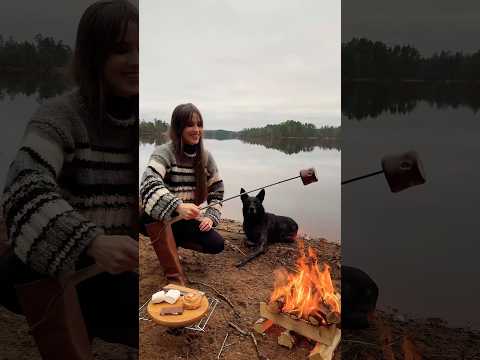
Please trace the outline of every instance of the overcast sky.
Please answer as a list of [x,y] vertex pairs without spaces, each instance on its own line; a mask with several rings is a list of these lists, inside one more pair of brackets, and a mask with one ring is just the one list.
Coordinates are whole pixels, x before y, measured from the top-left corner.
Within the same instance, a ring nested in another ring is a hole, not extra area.
[[183,102],[194,102],[204,114],[205,128],[238,130],[246,127],[259,126],[291,119],[311,122],[318,125],[340,125],[340,1],[323,2],[316,0],[290,1],[266,0],[261,1],[211,0],[196,1],[142,0],[140,4],[140,36],[141,118],[149,120],[155,117],[169,121],[174,107]]
[[347,41],[354,37],[364,37],[385,42],[391,45],[400,44],[409,44],[415,46],[424,55],[429,56],[442,50],[459,51],[471,53],[480,49],[478,38],[480,31],[480,2],[469,0],[410,0],[396,1],[374,0],[342,0],[342,40]]
[[91,4],[95,2],[94,0],[69,1],[59,0],[37,1],[25,0],[17,0],[13,1],[2,1],[0,7],[0,32],[5,38],[11,36],[16,40],[22,41],[26,40],[31,41],[38,32],[45,36],[51,36],[73,47],[75,40],[77,25],[84,10]]

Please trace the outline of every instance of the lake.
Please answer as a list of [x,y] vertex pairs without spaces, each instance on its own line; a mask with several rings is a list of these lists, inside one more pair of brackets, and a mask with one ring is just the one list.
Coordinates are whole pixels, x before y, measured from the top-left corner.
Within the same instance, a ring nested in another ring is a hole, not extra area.
[[[318,147],[310,148],[310,151],[300,151],[296,153],[290,154],[260,145],[243,142],[239,140],[226,140],[204,139],[205,146],[213,155],[225,184],[225,197],[233,196],[240,193],[241,186],[248,191],[284,179],[298,175],[301,169],[315,167],[319,181],[307,186],[302,185],[301,179],[297,179],[271,187],[266,189],[264,204],[267,211],[291,217],[297,221],[301,231],[315,237],[323,237],[331,241],[340,242],[340,163],[341,151],[334,149],[327,149]],[[224,217],[242,221],[242,206],[240,198],[236,198],[224,203],[223,212]],[[143,172],[149,157],[156,145],[141,142],[139,152],[139,163],[140,177]]]
[[[265,207],[268,211],[293,217],[299,224],[301,231],[313,236],[324,237],[330,241],[340,242],[340,150],[333,148],[324,148],[313,145],[309,141],[300,144],[292,140],[268,145],[274,148],[267,148],[261,145],[248,144],[237,140],[222,140],[206,139],[205,144],[215,157],[225,184],[225,197],[237,195],[243,186],[247,191],[283,179],[298,175],[300,169],[313,167],[317,170],[319,181],[306,186],[298,179],[266,189]],[[3,189],[8,167],[15,155],[26,125],[38,105],[38,99],[46,97],[36,92],[32,93],[22,93],[22,89],[1,88],[4,95],[0,97],[0,107],[3,127],[0,133],[0,187]],[[241,199],[234,199],[224,204],[224,216],[231,219],[242,220]],[[153,144],[140,144],[139,166],[141,175],[154,146]]]
[[[478,255],[480,251],[480,242],[478,236],[478,214],[480,174],[478,168],[480,117],[472,107],[444,104],[438,107],[434,102],[416,101],[405,111],[390,111],[383,109],[374,116],[359,116],[358,119],[342,117],[342,180],[380,169],[380,160],[385,154],[402,152],[413,149],[418,152],[423,162],[427,178],[427,183],[396,194],[391,193],[383,176],[377,176],[343,186],[342,191],[342,249],[343,263],[359,267],[367,271],[378,284],[380,289],[380,305],[397,308],[400,312],[422,317],[437,317],[445,319],[453,325],[471,325],[480,329],[480,317],[478,309],[480,290]],[[390,110],[396,110],[398,106],[390,106]]]

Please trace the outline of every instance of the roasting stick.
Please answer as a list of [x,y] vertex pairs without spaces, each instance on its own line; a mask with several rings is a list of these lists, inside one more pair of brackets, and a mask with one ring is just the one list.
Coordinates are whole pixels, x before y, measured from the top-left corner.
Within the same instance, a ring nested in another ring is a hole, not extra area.
[[[318,181],[315,168],[310,168],[308,169],[304,169],[300,170],[300,174],[296,176],[275,182],[249,191],[238,194],[205,206],[199,208],[199,210],[205,210],[218,204],[222,204],[228,201],[242,196],[243,195],[263,189],[269,187],[273,186],[299,178],[301,178],[303,185],[307,185],[314,182]],[[181,216],[178,216],[165,223],[164,224],[160,231],[165,227],[173,224],[183,219]],[[155,244],[154,240],[151,244]]]

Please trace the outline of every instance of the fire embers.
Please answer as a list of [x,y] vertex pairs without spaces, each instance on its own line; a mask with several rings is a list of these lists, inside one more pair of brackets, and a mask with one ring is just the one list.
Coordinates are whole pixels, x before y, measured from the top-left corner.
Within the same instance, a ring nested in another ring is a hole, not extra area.
[[306,254],[302,242],[299,242],[299,249],[300,255],[296,263],[296,273],[290,273],[285,269],[275,270],[275,276],[274,289],[267,308],[273,313],[277,313],[281,312],[289,315],[295,319],[302,319],[309,322],[314,326],[340,323],[341,319],[340,299],[335,291],[330,274],[330,267],[326,264],[319,264],[316,253],[313,248],[308,248]]

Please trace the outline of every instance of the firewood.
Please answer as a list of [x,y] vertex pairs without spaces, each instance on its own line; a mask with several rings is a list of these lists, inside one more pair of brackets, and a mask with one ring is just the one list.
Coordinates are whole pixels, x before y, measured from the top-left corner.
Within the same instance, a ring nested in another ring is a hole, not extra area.
[[341,322],[341,318],[340,313],[336,312],[337,311],[333,311],[329,313],[325,315],[327,316],[326,317],[327,323],[332,324],[337,324]]
[[308,360],[329,360],[333,359],[334,352],[339,343],[341,339],[341,330],[337,328],[335,334],[332,344],[326,345],[321,343],[317,343],[316,345],[309,355]]
[[267,306],[270,312],[275,313],[277,314],[281,312],[281,305],[278,301],[269,302]]
[[297,315],[293,314],[288,314],[290,317],[291,318],[296,321],[298,321],[300,319]]
[[279,345],[292,349],[292,348],[295,343],[295,339],[291,334],[289,330],[285,330],[287,331],[282,332],[278,338],[277,341]]
[[325,317],[328,314],[332,311],[328,305],[327,303],[321,302],[322,303],[318,304],[318,311],[321,315]]
[[309,316],[309,319],[308,319],[311,324],[315,326],[319,326],[320,323],[315,316]]
[[292,331],[308,338],[326,345],[330,345],[334,339],[336,327],[335,325],[327,326],[313,326],[306,321],[294,320],[287,315],[283,314],[273,314],[268,309],[266,303],[262,302],[260,304],[260,316],[269,319],[288,330]]
[[262,318],[261,318],[257,320],[254,325],[254,330],[258,333],[263,335],[273,324],[273,321],[268,319]]

